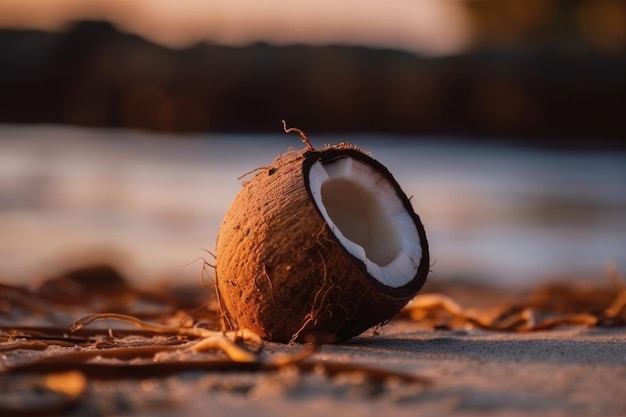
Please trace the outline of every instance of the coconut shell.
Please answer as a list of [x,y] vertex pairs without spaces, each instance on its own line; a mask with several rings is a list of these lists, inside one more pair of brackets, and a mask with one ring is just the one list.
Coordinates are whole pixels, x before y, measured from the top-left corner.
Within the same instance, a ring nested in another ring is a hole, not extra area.
[[[281,342],[301,342],[313,339],[341,341],[358,335],[372,327],[386,322],[400,310],[421,288],[428,272],[429,261],[428,248],[423,227],[405,195],[385,167],[356,148],[344,144],[320,150],[306,149],[300,152],[291,152],[280,157],[246,183],[225,215],[217,239],[216,270],[216,287],[224,314],[230,326],[250,329],[266,340]],[[387,287],[368,274],[364,264],[349,253],[334,235],[314,202],[308,188],[308,171],[316,161],[329,161],[343,156],[349,156],[368,163],[387,175],[415,221],[422,245],[422,258],[416,275],[412,281],[400,288]]]

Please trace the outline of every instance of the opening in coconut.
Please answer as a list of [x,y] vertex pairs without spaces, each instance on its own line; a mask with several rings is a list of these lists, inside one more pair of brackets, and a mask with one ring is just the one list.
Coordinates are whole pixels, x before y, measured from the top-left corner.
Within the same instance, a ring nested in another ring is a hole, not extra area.
[[409,283],[416,275],[422,256],[420,238],[412,214],[408,212],[392,181],[387,174],[364,162],[348,156],[344,156],[327,162],[316,161],[311,167],[309,174],[309,187],[315,203],[334,234],[349,253],[364,263],[370,275],[386,286],[397,288]]

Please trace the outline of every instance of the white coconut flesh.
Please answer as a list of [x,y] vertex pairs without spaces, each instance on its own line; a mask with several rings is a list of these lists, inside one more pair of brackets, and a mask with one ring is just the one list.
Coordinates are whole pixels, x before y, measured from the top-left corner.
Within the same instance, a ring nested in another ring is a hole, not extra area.
[[326,163],[317,162],[312,165],[309,175],[309,187],[316,205],[335,236],[350,254],[363,262],[369,274],[381,283],[389,287],[397,288],[409,283],[416,275],[422,256],[422,251],[419,234],[413,218],[406,208],[389,179],[369,165],[351,157],[346,156]]

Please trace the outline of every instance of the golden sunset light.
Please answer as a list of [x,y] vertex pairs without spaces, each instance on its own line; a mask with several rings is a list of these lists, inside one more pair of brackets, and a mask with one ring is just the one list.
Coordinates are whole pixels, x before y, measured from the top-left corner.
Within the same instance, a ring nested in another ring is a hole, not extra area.
[[237,417],[404,416],[588,417],[625,415],[626,325],[626,0],[0,0],[0,416],[60,417],[65,416]]

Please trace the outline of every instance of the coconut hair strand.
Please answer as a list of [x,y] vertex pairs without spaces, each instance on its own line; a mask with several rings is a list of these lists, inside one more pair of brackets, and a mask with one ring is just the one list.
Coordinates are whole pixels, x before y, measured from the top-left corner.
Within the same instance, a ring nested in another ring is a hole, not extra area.
[[282,119],[283,129],[285,133],[297,132],[300,135],[301,139],[307,146],[309,151],[314,151],[315,149],[312,145],[306,134],[300,129],[295,127],[287,128],[286,121]]

